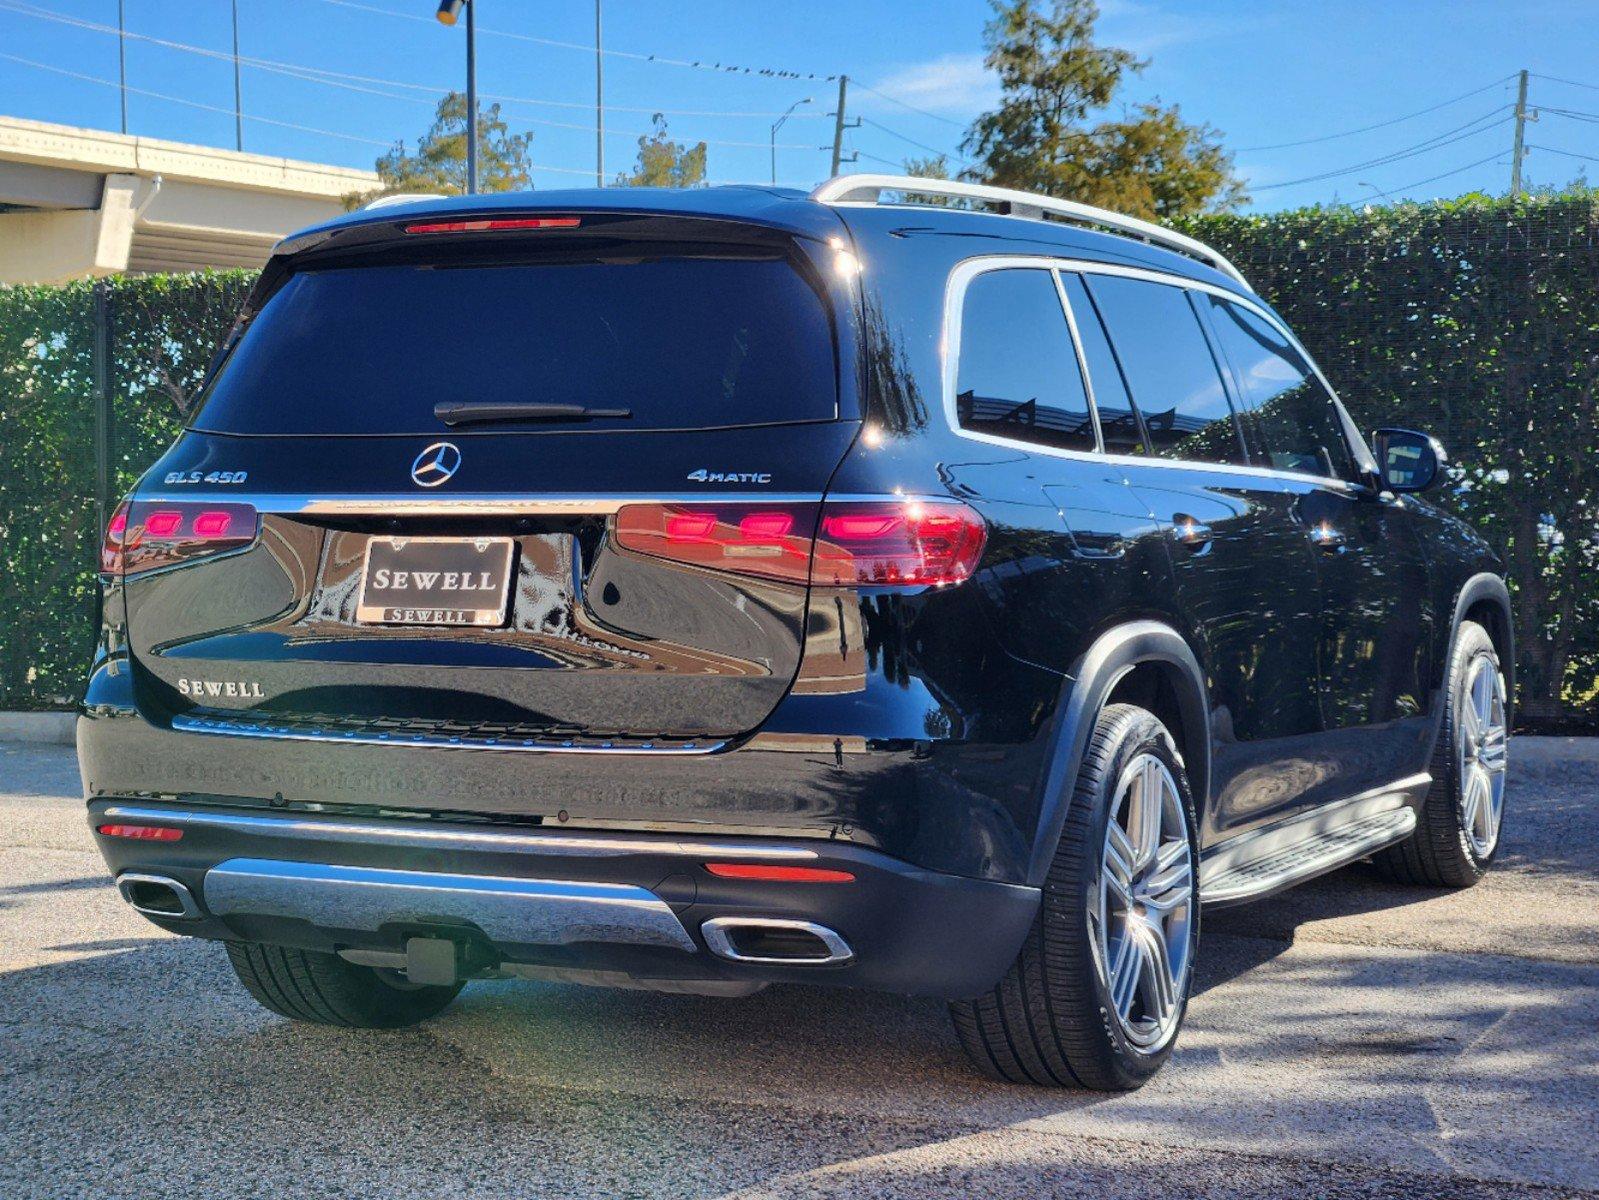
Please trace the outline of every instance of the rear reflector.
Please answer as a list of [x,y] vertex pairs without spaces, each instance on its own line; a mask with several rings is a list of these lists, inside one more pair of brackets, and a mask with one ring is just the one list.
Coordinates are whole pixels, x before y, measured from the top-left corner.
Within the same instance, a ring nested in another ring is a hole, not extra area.
[[183,831],[178,828],[131,824],[113,824],[98,825],[97,832],[106,836],[130,839],[168,842],[180,840],[183,836]]
[[730,863],[705,863],[705,869],[714,876],[731,879],[785,882],[834,883],[853,882],[855,877],[850,871],[805,867]]
[[409,224],[405,228],[406,234],[425,234],[575,228],[581,226],[581,219],[576,217],[540,217],[536,218],[514,218],[445,221]]
[[136,574],[247,546],[257,537],[259,520],[256,509],[251,504],[230,502],[148,501],[124,501],[118,506],[107,527],[101,554],[101,571],[105,574]]
[[875,501],[829,501],[822,505],[641,504],[622,507],[615,526],[618,544],[625,549],[696,566],[819,586],[940,586],[958,583],[969,577],[980,559],[987,531],[980,515],[963,503],[947,500],[887,500]]

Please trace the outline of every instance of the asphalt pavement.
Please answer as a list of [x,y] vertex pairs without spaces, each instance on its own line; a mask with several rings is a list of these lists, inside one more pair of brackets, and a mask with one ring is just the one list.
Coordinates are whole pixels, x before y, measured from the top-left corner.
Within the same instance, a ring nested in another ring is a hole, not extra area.
[[71,748],[0,742],[0,1197],[733,1197],[1599,1197],[1599,744],[1526,738],[1514,743],[1506,840],[1499,867],[1481,886],[1458,894],[1389,886],[1358,865],[1273,900],[1207,917],[1197,993],[1174,1062],[1141,1092],[1109,1097],[994,1084],[969,1072],[939,1002],[793,986],[730,1001],[513,981],[471,984],[447,1014],[416,1031],[354,1032],[293,1025],[260,1010],[235,981],[218,945],[165,935],[121,905],[87,834]]

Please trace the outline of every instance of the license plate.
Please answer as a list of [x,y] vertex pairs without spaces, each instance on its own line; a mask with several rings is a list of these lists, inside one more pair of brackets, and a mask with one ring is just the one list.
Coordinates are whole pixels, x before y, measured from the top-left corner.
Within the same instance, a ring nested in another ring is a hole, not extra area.
[[499,626],[506,620],[513,549],[512,538],[375,537],[368,539],[357,617],[363,623],[458,626]]

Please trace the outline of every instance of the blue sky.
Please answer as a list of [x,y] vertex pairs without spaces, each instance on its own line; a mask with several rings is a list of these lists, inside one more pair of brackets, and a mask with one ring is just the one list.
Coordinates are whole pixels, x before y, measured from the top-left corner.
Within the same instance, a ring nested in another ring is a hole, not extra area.
[[[1560,184],[1599,164],[1599,21],[1592,0],[1102,0],[1101,41],[1126,46],[1153,60],[1128,97],[1157,96],[1221,130],[1259,209],[1504,190],[1508,184],[1514,71],[1532,69],[1531,104],[1541,110],[1525,171],[1532,184]],[[708,141],[712,181],[765,180],[770,172],[769,128],[778,113],[809,96],[778,135],[778,181],[807,187],[826,174],[836,83],[760,75],[762,68],[828,76],[843,71],[866,86],[852,90],[850,111],[868,122],[848,137],[861,170],[881,170],[929,147],[955,153],[965,125],[996,93],[982,63],[983,0],[650,3],[645,0],[605,0],[607,174],[630,164],[651,112],[665,109],[674,137]],[[425,130],[437,94],[462,79],[463,31],[437,25],[430,0],[239,0],[241,54],[278,65],[243,67],[246,150],[367,168],[386,144]],[[595,165],[593,0],[475,0],[479,5],[479,86],[486,100],[501,97],[514,128],[533,131],[537,187],[591,184]],[[117,0],[0,0],[0,114],[115,130],[120,116],[117,79],[117,38],[85,26],[116,24]],[[232,63],[149,41],[127,42],[128,87],[191,103],[131,93],[128,124],[132,133],[224,146],[234,144]],[[228,0],[124,0],[129,32],[226,54],[231,39]],[[752,68],[733,73],[694,62]]]

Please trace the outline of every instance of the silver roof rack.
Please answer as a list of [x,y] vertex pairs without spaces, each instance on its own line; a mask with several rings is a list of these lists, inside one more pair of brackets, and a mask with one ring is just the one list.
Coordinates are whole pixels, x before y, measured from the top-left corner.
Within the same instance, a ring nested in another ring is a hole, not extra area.
[[360,211],[366,211],[399,205],[446,199],[446,195],[435,193],[396,193],[377,197],[361,206]]
[[882,174],[839,175],[821,184],[810,194],[812,200],[832,205],[878,205],[881,192],[888,191],[920,196],[961,198],[1008,206],[1009,215],[1043,220],[1045,214],[1131,236],[1193,258],[1224,273],[1245,288],[1251,288],[1242,273],[1225,256],[1200,241],[1144,220],[1088,205],[1007,188],[964,182]]

